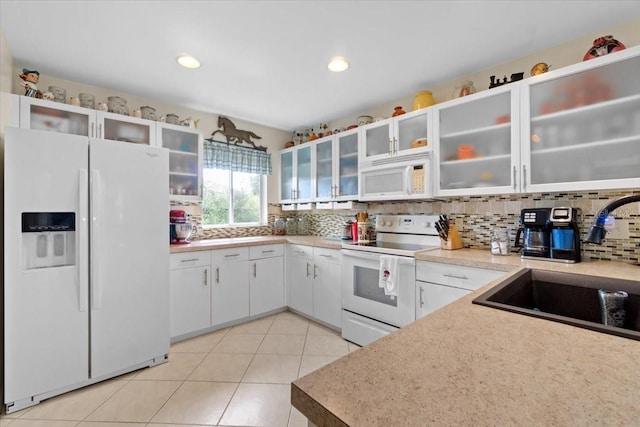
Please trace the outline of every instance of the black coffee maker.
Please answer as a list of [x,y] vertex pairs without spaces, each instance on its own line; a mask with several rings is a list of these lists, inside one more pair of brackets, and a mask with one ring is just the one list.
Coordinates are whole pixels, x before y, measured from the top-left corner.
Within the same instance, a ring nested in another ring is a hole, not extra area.
[[551,230],[550,251],[550,255],[553,261],[572,263],[580,262],[580,236],[578,226],[578,218],[580,215],[580,210],[576,208],[562,207],[551,208],[550,219]]
[[515,246],[521,248],[520,252],[522,258],[531,258],[536,259],[545,258],[549,259],[551,256],[550,244],[551,230],[550,218],[551,214],[551,208],[533,208],[529,209],[522,209],[520,216],[520,227],[517,232],[515,242]]

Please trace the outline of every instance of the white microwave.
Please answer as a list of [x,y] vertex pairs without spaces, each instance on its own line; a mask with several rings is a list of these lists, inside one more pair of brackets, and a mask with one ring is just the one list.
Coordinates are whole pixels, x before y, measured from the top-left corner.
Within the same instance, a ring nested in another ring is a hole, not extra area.
[[359,185],[359,200],[366,201],[432,198],[433,193],[432,188],[430,157],[421,159],[398,162],[383,165],[360,168]]

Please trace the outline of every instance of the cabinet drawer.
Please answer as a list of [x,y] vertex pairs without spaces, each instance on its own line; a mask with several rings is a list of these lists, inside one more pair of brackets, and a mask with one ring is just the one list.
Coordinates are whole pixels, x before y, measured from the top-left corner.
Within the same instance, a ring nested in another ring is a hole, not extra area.
[[342,260],[340,250],[321,248],[314,248],[314,262],[318,263],[319,262],[328,262],[332,263],[341,264]]
[[416,280],[461,288],[471,290],[475,290],[507,273],[501,271],[454,265],[429,262],[425,261],[418,261],[416,264]]
[[255,259],[267,258],[279,256],[283,256],[283,244],[274,244],[270,245],[259,245],[250,247],[250,259],[254,260]]
[[170,255],[170,269],[177,269],[194,267],[201,266],[209,266],[211,261],[210,251],[193,251],[195,252],[176,253]]
[[218,249],[211,252],[212,262],[218,264],[228,262],[245,261],[249,259],[249,247],[237,247],[235,248]]
[[309,246],[305,246],[296,244],[288,244],[288,255],[292,257],[305,259],[309,260],[313,259],[313,247]]

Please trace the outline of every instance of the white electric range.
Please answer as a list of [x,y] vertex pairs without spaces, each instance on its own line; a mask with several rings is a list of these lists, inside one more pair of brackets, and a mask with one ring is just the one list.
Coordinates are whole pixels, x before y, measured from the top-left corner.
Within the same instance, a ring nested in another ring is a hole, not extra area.
[[[360,345],[365,345],[403,326],[415,321],[415,256],[417,252],[440,248],[440,241],[435,225],[438,215],[378,215],[375,222],[376,241],[346,242],[342,244],[343,270],[342,276],[343,294],[343,310],[342,337]],[[380,266],[391,261],[397,266],[394,277],[397,281],[394,294],[388,294],[381,285],[380,277],[385,271]]]

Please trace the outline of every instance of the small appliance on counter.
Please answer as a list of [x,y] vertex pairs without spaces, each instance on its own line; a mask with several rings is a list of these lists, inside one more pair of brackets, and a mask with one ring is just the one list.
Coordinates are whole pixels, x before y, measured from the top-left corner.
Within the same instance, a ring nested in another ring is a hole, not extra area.
[[186,244],[191,243],[189,239],[194,230],[193,224],[187,221],[187,216],[184,210],[170,210],[170,244]]
[[578,228],[578,222],[579,210],[575,208],[565,207],[526,209],[521,210],[520,222],[521,226],[516,235],[515,246],[521,248],[521,257],[535,259],[545,258],[552,261],[570,263],[580,262],[580,240]]
[[551,225],[550,256],[555,261],[570,263],[580,262],[580,236],[578,226],[578,219],[580,212],[578,208],[557,207],[551,209],[550,220]]

